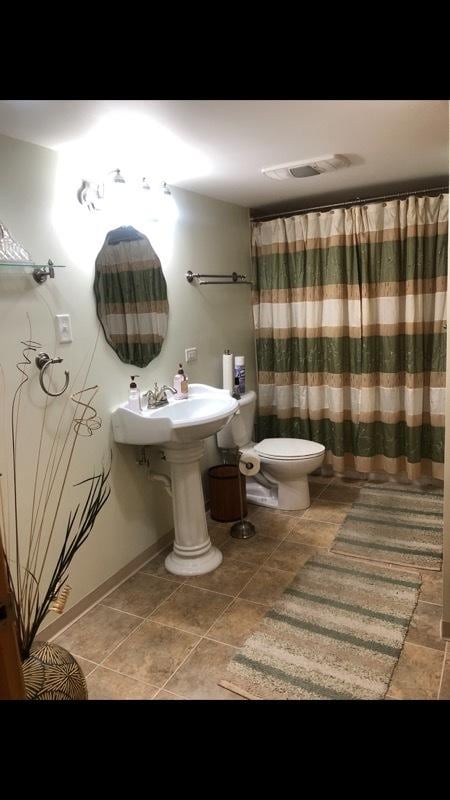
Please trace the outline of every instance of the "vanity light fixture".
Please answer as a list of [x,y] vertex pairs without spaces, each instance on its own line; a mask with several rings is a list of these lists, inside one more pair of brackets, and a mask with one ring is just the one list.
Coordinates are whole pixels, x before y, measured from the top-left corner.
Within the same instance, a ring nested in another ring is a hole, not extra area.
[[115,170],[114,170],[109,174],[114,174],[113,182],[116,183],[122,183],[122,184],[126,183],[126,182],[122,175],[119,168]]
[[[101,183],[97,183],[83,179],[81,185],[77,191],[77,198],[80,204],[85,206],[91,211],[98,211],[102,209],[107,198],[108,194],[108,184],[125,184],[129,183],[124,177],[120,169],[117,168],[109,172],[106,181]],[[147,177],[143,176],[139,187],[146,192],[151,191],[152,186]],[[162,184],[162,192],[167,195],[171,194],[169,187],[164,181]]]

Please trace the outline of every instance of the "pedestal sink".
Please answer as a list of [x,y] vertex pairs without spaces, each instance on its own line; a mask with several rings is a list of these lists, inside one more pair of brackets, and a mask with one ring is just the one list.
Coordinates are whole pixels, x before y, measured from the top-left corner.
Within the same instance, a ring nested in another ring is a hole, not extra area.
[[134,445],[160,445],[171,468],[172,491],[175,537],[173,550],[167,557],[165,563],[167,570],[176,575],[201,575],[213,570],[222,562],[222,553],[212,545],[207,528],[200,467],[200,462],[204,452],[204,439],[214,434],[226,425],[239,408],[238,403],[227,390],[218,389],[204,384],[190,384],[188,399],[172,400],[162,407],[135,412],[123,404],[112,413],[113,434],[116,442]]

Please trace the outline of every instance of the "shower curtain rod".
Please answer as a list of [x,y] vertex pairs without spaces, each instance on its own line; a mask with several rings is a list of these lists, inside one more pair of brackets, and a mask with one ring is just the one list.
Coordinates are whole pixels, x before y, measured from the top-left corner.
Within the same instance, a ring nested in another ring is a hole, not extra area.
[[338,208],[350,205],[364,204],[370,202],[381,201],[403,197],[405,198],[411,195],[443,192],[448,192],[449,185],[413,191],[407,191],[395,194],[372,197],[362,199],[360,198],[343,202],[337,202],[330,204],[283,212],[270,214],[263,216],[254,216],[250,217],[250,221],[260,221],[287,217],[318,210],[324,210],[330,208]]

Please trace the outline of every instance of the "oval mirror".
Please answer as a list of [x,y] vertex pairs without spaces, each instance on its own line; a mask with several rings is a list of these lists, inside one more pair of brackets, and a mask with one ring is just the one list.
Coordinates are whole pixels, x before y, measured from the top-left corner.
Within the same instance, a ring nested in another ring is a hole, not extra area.
[[107,341],[124,363],[145,367],[159,354],[166,334],[168,322],[168,310],[167,287],[160,261],[147,237],[131,226],[123,226],[108,232],[103,245],[96,258],[94,288],[97,306],[97,313]]

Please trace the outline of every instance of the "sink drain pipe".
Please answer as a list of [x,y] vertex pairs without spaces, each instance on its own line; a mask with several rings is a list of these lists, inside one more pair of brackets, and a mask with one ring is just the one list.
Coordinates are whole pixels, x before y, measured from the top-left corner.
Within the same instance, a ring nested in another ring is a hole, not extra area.
[[149,480],[162,483],[164,488],[171,498],[172,496],[172,489],[171,480],[168,476],[148,470],[147,472],[147,476]]

